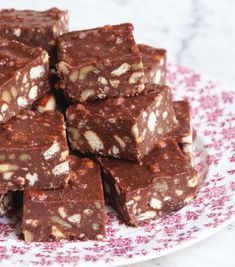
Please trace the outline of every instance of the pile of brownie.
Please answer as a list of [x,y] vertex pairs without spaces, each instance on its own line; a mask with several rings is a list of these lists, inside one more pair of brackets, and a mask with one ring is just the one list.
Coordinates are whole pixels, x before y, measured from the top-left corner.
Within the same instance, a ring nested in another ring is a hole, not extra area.
[[18,11],[12,9],[0,11],[0,197],[0,213],[3,214],[11,208],[11,199],[15,192],[24,191],[22,229],[26,241],[46,241],[66,239],[87,239],[102,240],[105,235],[105,210],[104,195],[107,204],[111,205],[126,224],[136,226],[178,210],[194,198],[201,182],[191,164],[192,154],[192,132],[189,103],[185,101],[172,101],[170,88],[166,84],[166,51],[145,45],[136,45],[133,35],[133,26],[128,23],[112,26],[106,26],[94,29],[68,32],[68,13],[55,8],[43,12],[26,10]]

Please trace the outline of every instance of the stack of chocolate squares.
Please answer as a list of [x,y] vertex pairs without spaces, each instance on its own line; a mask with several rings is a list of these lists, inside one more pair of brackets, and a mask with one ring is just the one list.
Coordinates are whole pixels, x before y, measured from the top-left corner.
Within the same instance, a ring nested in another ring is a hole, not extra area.
[[[3,145],[0,152],[0,184],[1,200],[0,209],[7,209],[6,200],[10,191],[24,190],[23,229],[25,241],[47,241],[65,239],[87,239],[102,240],[105,235],[105,211],[103,187],[107,203],[111,205],[128,225],[135,226],[178,210],[194,198],[198,190],[200,182],[196,171],[191,165],[192,130],[189,104],[185,101],[172,102],[171,90],[166,84],[166,51],[143,45],[136,45],[133,35],[133,26],[129,23],[113,26],[106,26],[94,29],[66,33],[68,20],[67,13],[54,8],[45,12],[5,10],[0,11],[0,35],[6,39],[0,39],[0,77],[1,95],[0,106],[1,112],[0,139]],[[56,85],[64,92],[52,90],[55,78],[55,62],[60,81]],[[71,152],[70,154],[66,138],[66,128]],[[65,108],[66,126],[62,112]],[[43,48],[32,48],[39,45]],[[51,58],[48,62],[48,52]]]

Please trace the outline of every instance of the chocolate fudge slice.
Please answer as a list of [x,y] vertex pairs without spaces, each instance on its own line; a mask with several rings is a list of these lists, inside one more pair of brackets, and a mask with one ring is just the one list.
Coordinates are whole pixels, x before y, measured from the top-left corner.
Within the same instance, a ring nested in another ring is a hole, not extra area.
[[58,38],[58,56],[59,62],[57,66],[58,73],[62,81],[60,85],[68,94],[74,102],[83,102],[89,100],[122,96],[126,97],[136,95],[144,90],[144,72],[138,48],[136,44],[132,33],[133,29],[132,24],[127,23],[113,26],[109,25],[103,27],[87,30],[71,32],[63,35]]
[[173,104],[174,109],[176,117],[178,121],[178,127],[173,130],[175,131],[170,132],[167,136],[172,138],[176,140],[183,153],[186,157],[187,159],[191,161],[192,159],[192,145],[193,141],[192,132],[192,127],[191,116],[190,105],[188,101],[174,101]]
[[60,35],[68,31],[68,11],[59,10],[58,8],[52,8],[44,11],[25,10],[5,9],[0,10],[0,36],[7,39],[14,40],[25,43],[27,45],[34,47],[41,47],[49,53],[51,62],[55,65],[56,59],[56,38]]
[[0,126],[0,143],[5,145],[0,146],[0,189],[5,188],[8,190],[22,190],[26,188],[37,188],[41,189],[60,188],[65,186],[68,180],[69,165],[68,160],[68,150],[63,115],[55,112],[48,112],[42,113],[30,111],[25,111]]
[[49,81],[48,83],[49,71],[48,56],[47,52],[40,48],[32,48],[18,42],[4,39],[0,39],[0,124],[5,122],[23,110],[32,106],[33,102],[45,94],[49,89]]
[[68,137],[71,144],[72,148],[80,151],[84,153],[92,153],[121,158],[125,158],[133,160],[141,160],[143,156],[149,153],[159,138],[174,128],[176,124],[176,120],[173,108],[171,94],[169,87],[152,84],[146,84],[146,89],[143,94],[129,98],[121,98],[101,100],[90,103],[79,104],[75,104],[69,107],[66,112]]
[[126,223],[132,226],[137,226],[146,221],[157,218],[178,210],[191,201],[196,195],[199,188],[200,182],[196,171],[185,158],[174,140],[168,140],[167,142],[155,147],[143,160],[141,165],[131,161],[111,159],[103,157],[97,157],[102,167],[104,182],[104,190],[108,201]]
[[167,51],[164,49],[160,48],[156,48],[146,45],[142,44],[138,44],[138,46],[142,60],[145,74],[145,82],[152,83],[160,84],[161,85],[165,85],[166,83],[166,78],[167,70],[166,66],[167,58]]
[[2,216],[7,213],[7,211],[11,210],[12,208],[12,192],[8,192],[0,191],[0,216]]
[[105,232],[104,222],[105,216],[104,198],[99,165],[87,158],[80,158],[72,156],[70,162],[71,170],[75,172],[71,185],[64,189],[50,190],[45,191],[41,190],[35,190],[31,189],[25,191],[24,199],[23,220],[23,228],[24,236],[26,241],[50,241],[64,239],[75,239],[86,240],[88,239],[99,240],[103,239]]

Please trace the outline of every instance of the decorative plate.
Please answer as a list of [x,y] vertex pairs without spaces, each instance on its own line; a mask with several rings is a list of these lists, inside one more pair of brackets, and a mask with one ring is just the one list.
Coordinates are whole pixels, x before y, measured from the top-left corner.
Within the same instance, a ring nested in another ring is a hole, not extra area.
[[140,228],[127,227],[120,221],[112,210],[107,209],[106,224],[106,238],[104,242],[71,242],[49,243],[28,243],[21,240],[19,228],[20,222],[18,217],[0,219],[0,265],[5,267],[14,266],[88,266],[114,266],[137,262],[161,256],[193,244],[215,233],[234,219],[235,215],[235,117],[234,109],[235,105],[235,92],[223,90],[222,86],[207,77],[180,66],[170,65],[168,78],[175,100],[187,98],[191,101],[193,116],[193,123],[195,135],[194,146],[194,164],[204,181],[201,189],[196,199],[181,210],[167,217],[153,221]]

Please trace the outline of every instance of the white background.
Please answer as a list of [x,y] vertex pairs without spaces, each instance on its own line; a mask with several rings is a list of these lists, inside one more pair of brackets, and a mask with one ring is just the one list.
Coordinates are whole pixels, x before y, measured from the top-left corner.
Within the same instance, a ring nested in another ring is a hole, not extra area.
[[[107,24],[112,24],[126,22],[132,22],[135,27],[135,36],[138,43],[144,43],[160,47],[165,47],[168,51],[168,61],[181,64],[212,76],[216,80],[223,82],[229,90],[235,90],[235,0],[177,0],[92,0],[61,0],[57,1],[47,0],[38,0],[34,1],[24,0],[0,0],[0,8],[13,7],[20,9],[26,8],[43,10],[55,6],[69,10],[71,30],[89,28]],[[178,252],[157,259],[142,263],[132,265],[132,267],[151,267],[155,266],[170,267],[182,267],[186,266],[195,267],[235,267],[235,222],[217,234],[198,244]]]

